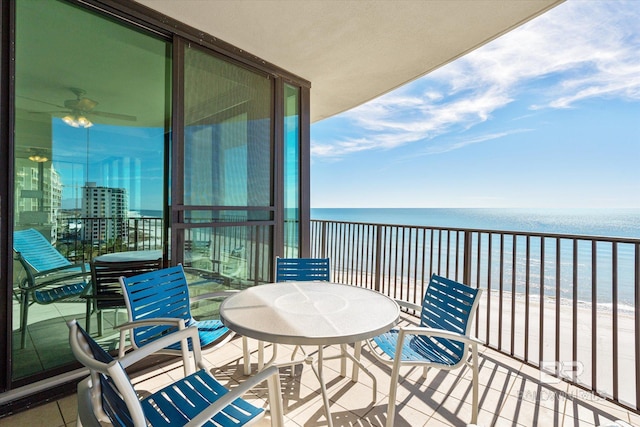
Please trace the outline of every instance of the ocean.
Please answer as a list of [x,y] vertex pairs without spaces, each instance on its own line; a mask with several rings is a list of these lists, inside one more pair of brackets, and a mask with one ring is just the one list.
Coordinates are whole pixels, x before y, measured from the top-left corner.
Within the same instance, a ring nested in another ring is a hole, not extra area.
[[[381,208],[313,208],[311,212],[311,219],[380,224],[422,226],[503,231],[528,232],[640,239],[640,209],[440,209],[418,208],[411,209]],[[632,309],[635,297],[634,278],[636,274],[634,266],[634,244],[618,244],[617,255],[618,302],[620,307]],[[612,246],[600,243],[597,252],[597,303],[600,308],[610,307],[612,303],[611,279],[612,275]],[[591,304],[592,246],[583,242],[578,245],[578,301]],[[565,240],[561,252],[560,284],[561,302],[570,302],[573,291],[572,252],[570,242]],[[544,296],[555,298],[554,254],[556,249],[546,241]],[[531,242],[532,264],[530,278],[532,295],[539,295],[540,274],[539,265],[540,240]],[[523,294],[525,279],[523,260],[519,260],[517,267],[516,292]],[[493,277],[498,277],[499,269],[495,262],[497,258],[494,247],[492,270]],[[486,263],[486,240],[483,245],[482,266]],[[506,246],[505,257],[509,259],[511,248]],[[518,252],[522,256],[522,240]],[[505,276],[510,278],[509,271],[505,271]]]
[[570,234],[578,234],[592,236],[623,237],[640,238],[640,209],[520,209],[468,208],[455,209],[443,208],[311,208],[311,219],[403,225],[410,225],[491,230]]

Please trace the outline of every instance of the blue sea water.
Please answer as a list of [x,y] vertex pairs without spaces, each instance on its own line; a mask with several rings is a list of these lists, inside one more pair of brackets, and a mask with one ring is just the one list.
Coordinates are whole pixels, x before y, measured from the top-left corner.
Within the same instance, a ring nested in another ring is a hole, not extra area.
[[570,234],[576,234],[592,236],[623,237],[640,238],[640,209],[518,209],[470,208],[458,209],[436,208],[311,208],[311,219],[402,225],[410,225],[491,230]]
[[[311,219],[397,225],[413,225],[445,228],[524,232],[640,239],[640,209],[429,209],[425,208],[407,209],[381,208],[316,208],[311,211]],[[634,244],[626,243],[618,246],[618,302],[631,309],[635,297],[634,280]],[[597,305],[605,308],[612,302],[611,283],[612,272],[611,257],[611,245],[598,245],[597,283]],[[579,244],[578,249],[578,300],[587,303],[591,303],[591,244]],[[562,259],[560,283],[561,299],[571,299],[573,277],[570,245],[564,245],[561,254]],[[551,297],[555,295],[555,279],[551,266],[545,272],[545,295]],[[539,294],[540,279],[539,267],[532,268],[530,277],[533,294]],[[524,265],[518,265],[517,292],[524,292]],[[538,257],[540,245],[532,245],[532,264],[539,265]],[[553,248],[549,248],[545,263],[553,263]]]

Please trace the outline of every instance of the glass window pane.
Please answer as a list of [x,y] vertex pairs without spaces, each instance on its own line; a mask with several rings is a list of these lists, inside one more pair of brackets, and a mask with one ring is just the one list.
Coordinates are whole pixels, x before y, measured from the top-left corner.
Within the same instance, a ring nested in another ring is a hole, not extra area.
[[257,225],[250,226],[238,225],[236,226],[224,226],[193,228],[184,230],[185,241],[183,259],[183,264],[190,286],[209,284],[202,289],[216,290],[221,285],[226,288],[241,289],[269,281],[271,262],[271,246],[273,226]]
[[[162,247],[162,225],[165,145],[169,134],[168,88],[171,50],[168,43],[67,2],[47,0],[17,0],[16,6],[15,207],[14,237],[31,228],[43,238],[45,249],[61,254],[64,262],[85,264],[101,253]],[[17,262],[14,266],[13,343],[13,380],[65,365],[72,361],[65,321],[76,317],[84,326],[88,311],[92,334],[96,333],[96,313],[76,289],[62,285],[83,283],[77,278],[40,288],[41,280],[28,280],[25,266]],[[127,313],[120,309],[118,319],[113,311],[104,316],[103,342],[107,348],[116,347],[117,337],[112,325],[122,322]],[[51,288],[66,298],[46,299]]]
[[300,141],[299,118],[299,89],[295,87],[285,84],[285,92],[284,143],[284,228],[285,232],[284,239],[285,244],[284,251],[285,257],[298,257],[299,245],[299,229],[300,225],[299,206],[299,149]]
[[272,206],[271,190],[271,116],[272,112],[271,79],[220,59],[195,48],[187,48],[185,55],[185,121],[184,204],[195,206]]

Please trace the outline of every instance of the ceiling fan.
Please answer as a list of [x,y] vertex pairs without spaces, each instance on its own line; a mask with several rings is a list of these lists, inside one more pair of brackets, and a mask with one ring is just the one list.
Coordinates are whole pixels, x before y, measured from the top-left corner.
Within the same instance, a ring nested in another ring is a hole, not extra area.
[[50,113],[60,113],[65,115],[61,119],[67,124],[74,127],[78,127],[87,128],[93,125],[87,116],[96,116],[128,121],[135,121],[138,119],[134,116],[95,110],[98,102],[86,97],[86,91],[79,88],[71,87],[70,90],[76,95],[76,99],[69,99],[64,101],[64,105],[58,105],[39,100],[28,98],[27,99],[65,109],[65,111],[55,111]]

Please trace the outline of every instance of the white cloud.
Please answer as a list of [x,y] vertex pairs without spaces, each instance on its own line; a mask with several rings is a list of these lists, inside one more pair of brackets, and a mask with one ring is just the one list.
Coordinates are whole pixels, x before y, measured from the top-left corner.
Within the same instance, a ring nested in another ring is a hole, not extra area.
[[[519,129],[501,132],[485,134],[475,137],[458,139],[452,142],[441,145],[428,145],[422,153],[422,155],[428,155],[445,153],[451,151],[462,148],[466,146],[502,138],[511,135],[531,131],[531,129]],[[420,153],[413,155],[412,158],[421,155]]]
[[[389,149],[420,141],[427,144],[437,137],[456,130],[468,129],[491,118],[492,114],[517,99],[533,86],[535,90],[536,102],[530,109],[569,108],[586,99],[595,97],[620,98],[640,102],[640,1],[588,1],[572,0],[559,6],[516,30],[406,86],[343,114],[360,132],[361,137],[312,144],[312,156],[337,158],[350,153],[374,149]],[[426,152],[450,151],[484,140],[494,139],[495,135],[487,135],[476,140],[451,144],[446,147],[427,148]]]

